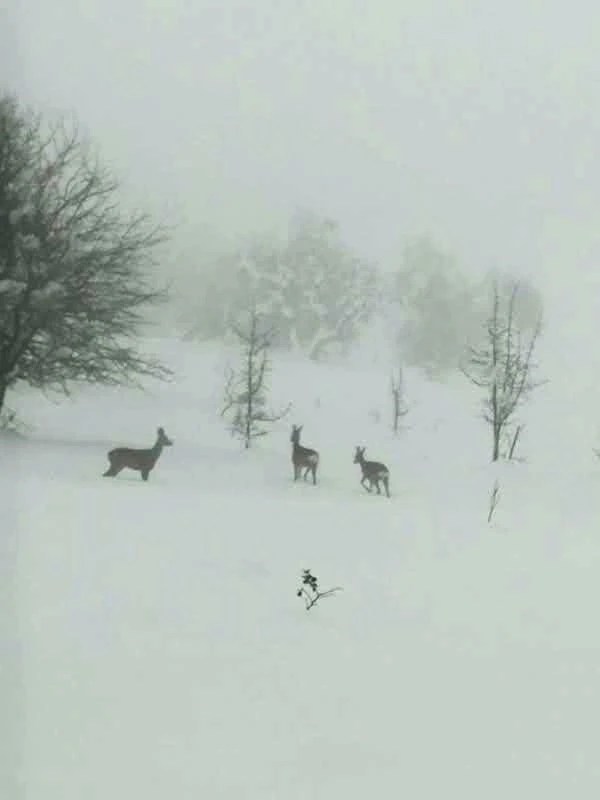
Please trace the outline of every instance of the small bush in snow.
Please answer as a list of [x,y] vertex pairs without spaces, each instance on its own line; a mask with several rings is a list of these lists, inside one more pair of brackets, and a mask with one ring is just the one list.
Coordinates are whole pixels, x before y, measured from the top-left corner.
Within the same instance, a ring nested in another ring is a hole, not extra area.
[[304,598],[306,610],[308,611],[317,604],[320,599],[330,596],[337,592],[342,590],[342,587],[334,587],[325,591],[321,591],[318,586],[318,581],[317,577],[313,575],[309,569],[304,569],[301,577],[302,581],[302,585],[297,591],[297,596]]

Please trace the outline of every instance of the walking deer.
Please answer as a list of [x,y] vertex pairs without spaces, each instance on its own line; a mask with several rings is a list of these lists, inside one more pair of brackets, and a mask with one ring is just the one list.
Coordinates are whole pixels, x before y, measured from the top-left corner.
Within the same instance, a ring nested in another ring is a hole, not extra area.
[[116,476],[122,469],[127,468],[134,470],[139,471],[143,480],[147,481],[150,473],[154,467],[162,451],[164,446],[170,446],[174,443],[167,436],[163,428],[159,427],[157,431],[157,438],[153,447],[145,449],[138,449],[123,447],[113,448],[108,454],[110,466],[102,476],[112,477]]
[[[354,459],[354,463],[360,465],[362,473],[361,485],[370,493],[374,485],[377,490],[377,494],[381,494],[380,486],[380,482],[383,483],[387,497],[390,497],[389,488],[389,469],[383,463],[365,460],[364,455],[366,447],[356,447]],[[368,487],[364,484],[368,481]]]
[[294,472],[294,481],[298,480],[301,475],[302,470],[304,469],[303,477],[306,480],[309,473],[312,473],[313,484],[316,484],[316,475],[319,462],[319,453],[313,449],[300,445],[300,436],[303,426],[297,426],[293,425],[290,441],[293,443],[292,454],[292,460]]

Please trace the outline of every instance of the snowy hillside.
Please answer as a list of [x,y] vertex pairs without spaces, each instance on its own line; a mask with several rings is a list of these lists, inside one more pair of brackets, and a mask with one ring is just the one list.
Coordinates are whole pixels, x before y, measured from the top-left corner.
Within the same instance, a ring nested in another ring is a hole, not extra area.
[[[490,467],[488,434],[478,418],[478,395],[461,379],[436,386],[408,372],[406,429],[395,440],[390,432],[387,374],[380,368],[317,365],[280,357],[274,362],[272,404],[294,403],[292,413],[250,452],[243,452],[218,417],[225,354],[212,347],[166,341],[159,344],[177,377],[146,392],[85,388],[69,401],[23,392],[9,401],[34,428],[27,438],[0,438],[3,681],[10,724],[3,756],[1,797],[29,800],[198,800],[334,800],[459,797],[463,800],[595,798],[600,790],[600,765],[597,758],[599,669],[600,467],[581,434],[587,424],[576,414],[555,425],[563,397],[543,389],[529,412],[523,448],[527,463]],[[131,471],[104,480],[107,450],[116,445],[150,446],[161,424],[175,444],[164,451],[147,484]],[[303,443],[321,451],[319,486],[292,483],[289,434],[292,422],[304,425]],[[361,487],[352,457],[356,444],[391,468],[391,499],[369,495]],[[317,574],[322,588],[341,585],[344,590],[307,611],[296,593],[303,567]],[[501,497],[491,525],[487,524],[489,492],[497,478]]]

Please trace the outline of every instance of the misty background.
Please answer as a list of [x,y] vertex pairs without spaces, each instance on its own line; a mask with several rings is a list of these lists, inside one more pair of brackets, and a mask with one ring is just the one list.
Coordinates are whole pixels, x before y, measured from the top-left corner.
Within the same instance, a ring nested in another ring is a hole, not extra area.
[[454,257],[464,271],[476,276],[496,267],[533,280],[545,295],[546,340],[561,365],[572,365],[572,350],[586,348],[586,376],[597,371],[597,308],[600,285],[597,210],[600,163],[596,157],[600,118],[596,37],[600,10],[592,1],[554,7],[529,0],[498,4],[471,2],[346,2],[290,3],[265,0],[202,2],[131,0],[127,3],[21,0],[11,12],[3,11],[3,72],[22,99],[44,110],[72,111],[122,182],[128,195],[176,227],[172,254],[165,264],[165,274],[182,266],[201,269],[204,255],[252,231],[282,230],[296,208],[309,208],[337,220],[346,243],[384,269],[393,270],[406,240],[425,233]]

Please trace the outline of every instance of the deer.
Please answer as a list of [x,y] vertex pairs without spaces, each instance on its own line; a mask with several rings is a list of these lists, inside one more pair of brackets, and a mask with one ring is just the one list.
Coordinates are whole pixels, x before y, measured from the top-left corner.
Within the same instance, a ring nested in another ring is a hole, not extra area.
[[306,481],[308,473],[312,473],[313,484],[316,485],[316,475],[319,462],[319,453],[313,449],[300,445],[300,436],[303,426],[297,426],[293,425],[290,440],[293,444],[292,453],[292,460],[294,472],[294,481],[297,481],[300,476],[303,469],[305,470],[303,476]]
[[164,447],[173,445],[173,441],[168,438],[163,427],[158,427],[157,432],[157,438],[153,448],[137,449],[125,447],[117,447],[108,452],[109,466],[103,477],[115,477],[122,469],[127,468],[140,472],[143,480],[147,481],[150,473],[154,467]]
[[[353,463],[361,465],[362,474],[361,485],[370,493],[374,485],[377,490],[377,494],[381,494],[380,486],[380,482],[383,483],[387,497],[390,497],[389,488],[389,470],[385,464],[374,461],[367,461],[364,456],[366,447],[356,447]],[[368,481],[368,486],[364,485]]]

